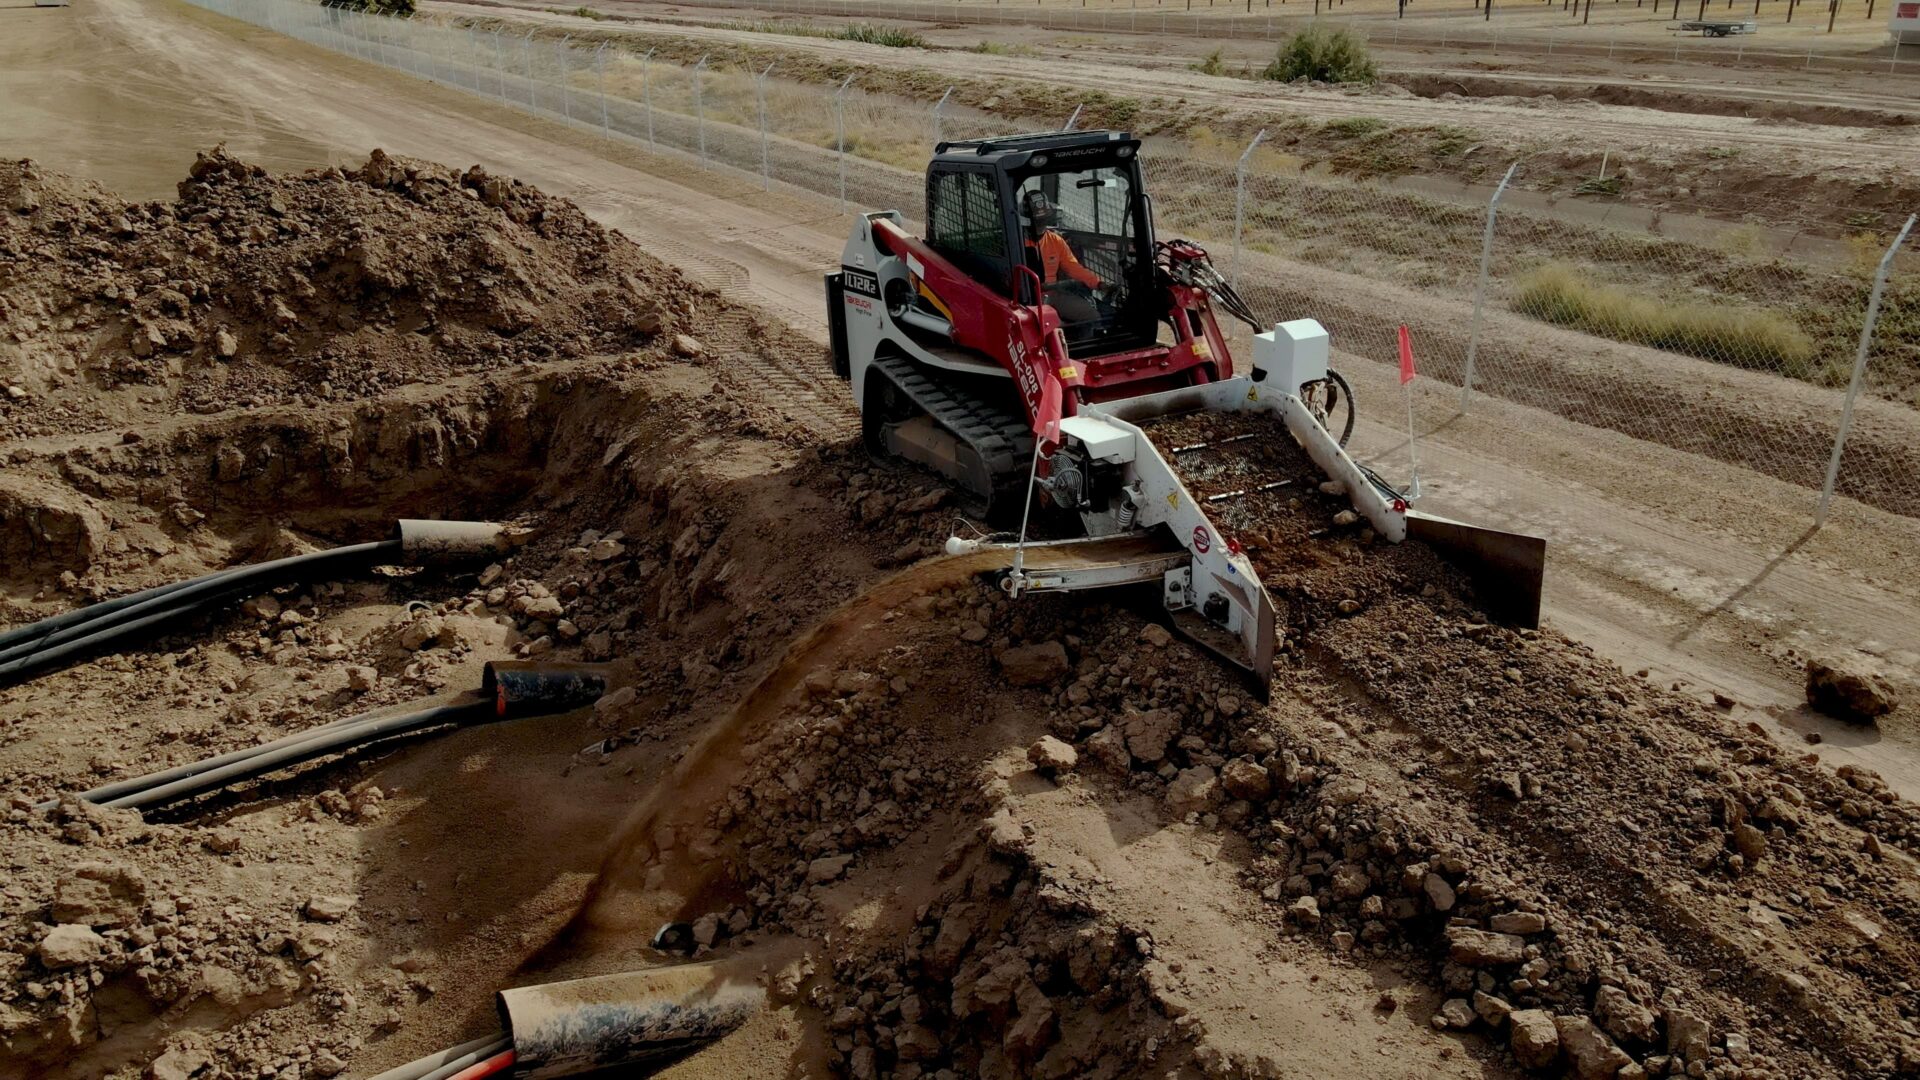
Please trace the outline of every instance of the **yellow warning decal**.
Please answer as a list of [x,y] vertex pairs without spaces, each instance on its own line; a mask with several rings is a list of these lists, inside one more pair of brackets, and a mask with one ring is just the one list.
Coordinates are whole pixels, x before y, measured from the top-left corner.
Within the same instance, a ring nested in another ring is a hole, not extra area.
[[1202,359],[1206,359],[1211,357],[1210,348],[1205,340],[1201,339],[1196,339],[1193,344],[1192,349],[1193,355]]
[[1259,400],[1257,394],[1257,387],[1250,385],[1246,400],[1256,402]]
[[1178,492],[1169,492],[1166,497],[1170,509],[1177,509],[1178,501]]
[[1074,366],[1064,366],[1058,369],[1059,375],[1062,379],[1072,379],[1077,377],[1077,372]]
[[917,294],[924,298],[951,323],[954,319],[951,309],[927,286],[923,279],[914,278]]

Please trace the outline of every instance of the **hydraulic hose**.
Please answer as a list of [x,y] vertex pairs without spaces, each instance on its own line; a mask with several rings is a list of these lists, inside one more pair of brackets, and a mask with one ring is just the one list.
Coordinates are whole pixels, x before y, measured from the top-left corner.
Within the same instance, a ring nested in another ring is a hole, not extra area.
[[435,1053],[389,1070],[375,1076],[370,1080],[423,1080],[431,1074],[447,1066],[463,1060],[472,1063],[471,1056],[490,1050],[496,1055],[501,1047],[510,1048],[510,1040],[498,1034],[492,1034]]

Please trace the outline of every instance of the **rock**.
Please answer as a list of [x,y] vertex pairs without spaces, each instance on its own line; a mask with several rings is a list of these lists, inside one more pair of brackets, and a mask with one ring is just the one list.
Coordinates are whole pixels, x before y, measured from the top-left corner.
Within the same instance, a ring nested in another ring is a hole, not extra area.
[[336,895],[311,897],[302,910],[308,918],[318,922],[333,923],[344,919],[357,902],[357,897]]
[[51,909],[52,921],[94,927],[123,927],[139,924],[147,893],[147,881],[132,867],[103,862],[86,862],[75,866],[57,885]]
[[1743,822],[1735,826],[1733,833],[1733,842],[1735,847],[1750,867],[1757,863],[1766,853],[1768,841],[1766,835],[1759,828],[1749,823]]
[[1139,640],[1148,645],[1155,648],[1163,648],[1172,642],[1172,633],[1165,627],[1156,623],[1150,623],[1143,627],[1139,635]]
[[1868,722],[1893,710],[1898,704],[1897,698],[1886,683],[1877,677],[1865,673],[1841,669],[1828,662],[1810,659],[1806,667],[1806,695],[1808,703],[1816,710],[1843,719],[1856,722]]
[[1040,686],[1055,683],[1069,672],[1070,666],[1064,645],[1057,641],[1049,641],[1034,645],[1011,647],[1002,651],[997,658],[1004,677],[1010,684],[1017,686]]
[[37,947],[36,954],[42,965],[49,970],[58,971],[92,962],[101,958],[105,951],[107,942],[90,927],[77,924],[62,924],[54,927],[42,938]]
[[238,340],[224,327],[217,330],[214,336],[214,345],[216,354],[220,359],[229,360],[236,356],[238,349]]
[[1631,1058],[1621,1050],[1588,1018],[1581,1016],[1554,1016],[1553,1021],[1558,1032],[1562,1050],[1571,1068],[1571,1076],[1578,1080],[1614,1080],[1620,1068],[1633,1063]]
[[335,1076],[345,1071],[347,1066],[344,1060],[332,1051],[323,1048],[315,1052],[311,1060],[311,1069],[315,1075],[323,1078]]
[[1108,769],[1123,774],[1130,771],[1132,761],[1125,738],[1118,725],[1109,725],[1089,737],[1085,742],[1084,747],[1091,758]]
[[897,1028],[894,1035],[894,1044],[898,1057],[903,1061],[922,1061],[938,1056],[943,1048],[938,1036],[924,1025],[917,1023],[907,1023]]
[[638,697],[638,690],[633,685],[626,685],[605,694],[594,703],[595,715],[602,718],[616,718],[624,715],[624,711],[634,704]]
[[588,554],[589,558],[598,562],[605,562],[623,555],[626,550],[625,545],[616,539],[609,538],[596,541],[589,547]]
[[1476,990],[1472,998],[1472,1003],[1475,1013],[1491,1026],[1498,1026],[1506,1021],[1512,1012],[1511,1005],[1501,998]]
[[942,979],[950,977],[972,941],[976,928],[966,905],[954,905],[941,920],[937,933],[925,957],[931,975]]
[[1042,775],[1050,777],[1075,768],[1078,760],[1078,753],[1071,745],[1049,734],[1041,738],[1030,746],[1027,753],[1028,760]]
[[694,358],[700,356],[704,351],[703,347],[698,340],[689,335],[683,334],[675,334],[672,340],[672,347],[674,354],[683,358]]
[[1271,779],[1266,769],[1248,758],[1235,758],[1222,768],[1220,775],[1222,785],[1232,798],[1258,802],[1268,798],[1272,790]]
[[1471,1026],[1476,1018],[1476,1014],[1467,1000],[1462,998],[1451,998],[1446,1000],[1432,1018],[1433,1026],[1437,1029],[1463,1029]]
[[242,846],[241,834],[231,829],[222,828],[209,831],[203,839],[204,846],[213,853],[223,855],[236,853]]
[[1151,765],[1164,759],[1168,745],[1179,730],[1179,716],[1170,708],[1130,714],[1122,722],[1122,729],[1126,739],[1126,746],[1133,759]]
[[165,1052],[149,1063],[146,1075],[149,1080],[188,1080],[210,1062],[210,1056],[202,1050],[184,1047],[176,1047]]
[[1285,909],[1287,916],[1303,926],[1314,926],[1319,923],[1321,915],[1317,900],[1311,896],[1301,896]]
[[1669,1054],[1678,1055],[1689,1061],[1707,1061],[1711,1039],[1711,1029],[1706,1020],[1697,1014],[1681,1009],[1668,1007],[1665,1011],[1665,1021],[1667,1032],[1667,1050]]
[[1354,525],[1360,520],[1359,515],[1354,511],[1349,509],[1337,512],[1332,519],[1333,525],[1337,527],[1346,527]]
[[1422,882],[1422,888],[1436,912],[1446,912],[1452,909],[1456,901],[1456,893],[1450,884],[1440,875],[1428,872]]
[[379,674],[376,668],[365,665],[353,665],[346,668],[345,672],[350,690],[356,693],[362,693],[375,689],[379,683]]
[[551,623],[560,619],[565,613],[564,605],[556,598],[549,595],[539,597],[528,597],[523,613],[529,619]]
[[1547,922],[1543,915],[1529,912],[1511,912],[1494,915],[1490,921],[1490,928],[1497,933],[1527,935],[1544,932]]
[[1167,797],[1170,807],[1178,814],[1205,810],[1218,800],[1220,793],[1220,786],[1213,768],[1203,765],[1197,765],[1180,771],[1168,786]]
[[402,628],[398,640],[401,647],[410,651],[419,651],[435,643],[439,637],[443,628],[443,620],[433,617],[414,619]]
[[1330,878],[1330,888],[1335,899],[1346,900],[1364,895],[1372,886],[1372,879],[1359,864],[1344,861],[1333,869]]
[[1450,927],[1447,931],[1450,960],[1469,967],[1485,967],[1519,963],[1525,959],[1525,940],[1517,935],[1487,932],[1467,927]]
[[306,924],[296,928],[289,936],[291,951],[296,960],[305,962],[321,959],[337,943],[337,932],[330,927]]
[[697,946],[711,947],[717,938],[720,926],[720,916],[716,913],[709,912],[695,920],[692,926],[693,940]]
[[815,859],[808,863],[806,875],[808,883],[816,884],[832,881],[841,876],[853,859],[852,854],[840,854]]
[[1620,986],[1602,986],[1596,996],[1593,1013],[1607,1032],[1617,1039],[1652,1042],[1657,1035],[1656,1018],[1651,1008],[1634,1001]]
[[1031,978],[1025,978],[1019,985],[1014,998],[1017,1015],[1003,1037],[1003,1049],[1014,1059],[1032,1059],[1053,1042],[1056,1032],[1055,1010],[1049,998]]
[[1558,1030],[1553,1017],[1542,1008],[1513,1011],[1508,1017],[1511,1027],[1510,1046],[1516,1060],[1523,1068],[1544,1069],[1558,1058],[1560,1046]]

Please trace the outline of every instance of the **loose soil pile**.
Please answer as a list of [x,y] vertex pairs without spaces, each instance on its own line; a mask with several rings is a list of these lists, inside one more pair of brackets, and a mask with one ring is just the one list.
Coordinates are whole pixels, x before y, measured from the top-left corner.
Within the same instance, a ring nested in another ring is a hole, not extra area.
[[[216,154],[186,188],[221,205],[349,205],[404,217],[410,237],[515,236],[525,284],[467,301],[474,262],[368,229],[408,281],[372,289],[318,272],[297,334],[227,285],[153,326],[218,327],[247,342],[287,333],[293,365],[193,346],[161,362],[173,401],[240,379],[288,402],[214,416],[59,411],[35,390],[17,415],[69,437],[5,440],[6,614],[12,623],[205,568],[375,536],[396,516],[494,517],[532,528],[535,539],[499,565],[291,586],[134,650],[0,691],[0,782],[13,798],[0,832],[0,1073],[161,1080],[364,1075],[488,1031],[497,987],[672,962],[645,945],[663,919],[689,922],[698,955],[767,956],[768,1014],[668,1076],[1504,1076],[1531,1067],[1583,1077],[1784,1077],[1916,1075],[1920,817],[1866,772],[1828,773],[1714,709],[1609,667],[1564,637],[1488,625],[1463,579],[1420,545],[1378,543],[1284,441],[1190,464],[1195,490],[1238,487],[1241,475],[1299,479],[1263,502],[1235,502],[1219,523],[1248,547],[1281,608],[1285,637],[1270,705],[1135,609],[1076,599],[1008,600],[966,560],[925,559],[954,525],[943,488],[924,474],[867,462],[848,432],[802,424],[748,372],[825,362],[677,275],[529,188],[408,163],[277,180]],[[265,740],[372,708],[411,708],[475,685],[480,662],[512,655],[607,663],[614,690],[593,710],[380,746],[147,816],[36,801]],[[61,329],[56,298],[119,245],[31,223],[54,205],[73,222],[117,204],[38,175],[39,205],[8,220],[5,330],[28,357],[71,356],[76,396],[88,342],[139,325],[138,312],[97,306],[91,329]],[[287,232],[228,258],[172,263],[199,282],[287,281],[327,237]],[[369,319],[381,296],[468,345],[428,353],[408,318]],[[1155,430],[1182,445],[1234,428],[1205,417]],[[524,301],[535,317],[512,334],[486,321]],[[144,290],[201,295],[163,273]],[[38,259],[51,290],[15,271]]]

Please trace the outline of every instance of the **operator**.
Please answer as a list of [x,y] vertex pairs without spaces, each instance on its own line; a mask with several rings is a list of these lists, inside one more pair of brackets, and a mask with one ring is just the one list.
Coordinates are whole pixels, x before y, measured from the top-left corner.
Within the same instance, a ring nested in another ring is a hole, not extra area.
[[[1101,278],[1078,261],[1066,239],[1051,227],[1057,216],[1056,211],[1044,192],[1034,190],[1024,195],[1024,208],[1028,217],[1030,233],[1026,246],[1038,255],[1047,303],[1053,306],[1064,323],[1075,324],[1090,322],[1098,318],[1098,310],[1087,296],[1070,287],[1075,282],[1089,290],[1101,289],[1105,284]],[[1059,280],[1062,271],[1069,280]]]

